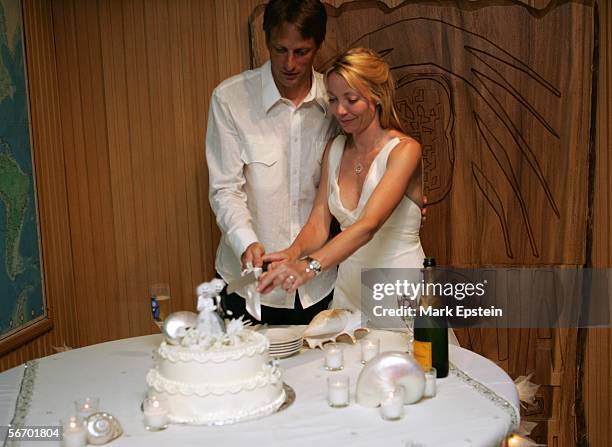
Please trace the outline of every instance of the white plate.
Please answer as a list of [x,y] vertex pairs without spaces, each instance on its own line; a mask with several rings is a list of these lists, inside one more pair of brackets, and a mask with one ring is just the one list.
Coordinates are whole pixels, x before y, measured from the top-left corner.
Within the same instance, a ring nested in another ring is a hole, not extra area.
[[293,350],[301,348],[303,344],[301,343],[293,345],[284,347],[273,347],[269,348],[269,351],[272,352],[280,352]]
[[291,350],[299,348],[303,346],[303,340],[297,340],[299,341],[290,345],[281,345],[283,346],[271,345],[269,348],[270,351],[284,351]]
[[289,341],[285,343],[274,343],[270,342],[270,347],[273,348],[275,347],[280,348],[286,348],[287,346],[291,346],[300,344],[300,343],[305,340],[302,337],[298,338],[294,339],[296,340]]
[[270,327],[260,330],[261,333],[266,336],[269,340],[271,345],[280,344],[288,344],[296,342],[301,339],[304,331],[304,327],[300,326],[290,326],[286,327]]
[[288,357],[297,353],[301,350],[301,347],[295,348],[297,349],[281,352],[276,352],[274,353],[270,352],[270,357],[275,358],[284,358]]
[[282,351],[286,351],[296,349],[302,347],[303,343],[300,342],[289,346],[278,347],[274,347],[274,346],[269,348],[269,351],[277,351],[275,352]]

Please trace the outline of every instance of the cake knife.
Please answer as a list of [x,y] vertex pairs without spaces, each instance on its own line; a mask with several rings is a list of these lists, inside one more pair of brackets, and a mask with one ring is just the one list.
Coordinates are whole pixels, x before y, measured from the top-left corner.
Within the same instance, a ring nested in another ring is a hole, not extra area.
[[[226,291],[227,295],[234,293],[241,288],[246,286],[252,283],[257,281],[259,274],[256,275],[256,271],[251,271],[238,279],[228,283]],[[263,271],[267,271],[268,266],[270,262],[264,262],[262,269]]]

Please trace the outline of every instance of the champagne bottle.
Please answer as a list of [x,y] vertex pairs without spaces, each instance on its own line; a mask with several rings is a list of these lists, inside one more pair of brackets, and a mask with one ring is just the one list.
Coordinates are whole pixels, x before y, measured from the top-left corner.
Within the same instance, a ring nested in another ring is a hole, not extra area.
[[449,368],[448,353],[448,325],[445,317],[439,314],[443,306],[442,300],[435,293],[435,259],[430,257],[424,260],[424,289],[421,295],[417,315],[415,319],[413,352],[416,359],[426,372],[433,366],[436,370],[438,378],[447,377]]

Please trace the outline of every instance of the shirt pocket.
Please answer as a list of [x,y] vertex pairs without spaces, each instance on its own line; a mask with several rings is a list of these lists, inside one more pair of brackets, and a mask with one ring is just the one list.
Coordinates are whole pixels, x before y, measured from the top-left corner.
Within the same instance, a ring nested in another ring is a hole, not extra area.
[[278,153],[270,143],[249,141],[241,144],[241,159],[244,164],[244,174],[247,182],[251,182],[261,190],[268,190],[278,188],[278,184],[282,178],[282,164]]
[[275,165],[278,161],[278,155],[272,149],[271,145],[264,142],[249,142],[241,144],[241,159],[246,165],[261,164],[268,167]]

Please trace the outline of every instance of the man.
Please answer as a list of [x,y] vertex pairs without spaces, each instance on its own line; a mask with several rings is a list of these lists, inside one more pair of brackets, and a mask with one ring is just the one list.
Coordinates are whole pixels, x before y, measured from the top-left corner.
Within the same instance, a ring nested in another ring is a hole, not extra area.
[[[240,278],[240,271],[250,263],[261,268],[263,254],[288,247],[308,219],[320,177],[321,160],[326,143],[336,130],[331,114],[326,113],[327,104],[323,76],[313,70],[313,62],[325,36],[327,18],[324,6],[319,0],[271,0],[266,7],[263,24],[270,60],[257,69],[244,72],[221,83],[214,91],[211,100],[206,141],[206,155],[209,171],[209,199],[222,235],[216,259],[217,272],[228,283]],[[319,311],[328,308],[336,273],[329,270],[298,290],[295,296],[279,289],[262,296],[262,322],[273,324],[307,324]],[[240,290],[237,295],[226,296],[222,305],[236,316],[244,314],[246,290]]]

